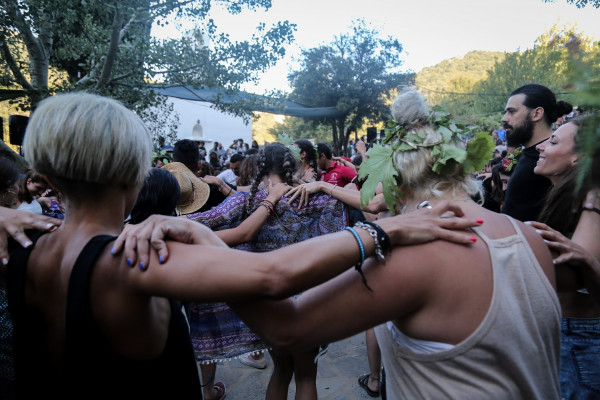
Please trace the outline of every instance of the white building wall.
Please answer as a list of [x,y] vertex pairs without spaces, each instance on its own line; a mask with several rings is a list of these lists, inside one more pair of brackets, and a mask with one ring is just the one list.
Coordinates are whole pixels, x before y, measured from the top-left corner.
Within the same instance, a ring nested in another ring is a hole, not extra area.
[[211,107],[211,103],[207,102],[187,100],[176,98],[169,98],[174,106],[174,111],[179,114],[180,124],[177,133],[178,139],[187,139],[200,140],[192,135],[194,127],[199,119],[202,127],[203,134],[207,149],[211,149],[214,141],[222,143],[225,148],[229,147],[234,141],[241,138],[247,143],[251,145],[252,137],[252,121],[250,120],[246,126],[243,119],[217,110]]

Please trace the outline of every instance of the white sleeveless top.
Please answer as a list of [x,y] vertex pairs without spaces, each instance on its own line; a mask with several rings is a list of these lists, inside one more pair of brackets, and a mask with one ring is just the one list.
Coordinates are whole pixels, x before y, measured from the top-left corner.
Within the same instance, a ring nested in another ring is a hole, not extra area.
[[480,325],[469,337],[451,348],[431,353],[421,354],[398,345],[386,323],[375,328],[386,376],[387,399],[449,399],[472,400],[491,399],[497,400],[536,399],[545,400],[560,399],[559,376],[560,342],[560,305],[554,289],[548,280],[521,231],[514,220],[508,216],[517,233],[501,239],[490,239],[477,228],[473,228],[488,246],[491,255],[494,282],[492,300],[487,313]]

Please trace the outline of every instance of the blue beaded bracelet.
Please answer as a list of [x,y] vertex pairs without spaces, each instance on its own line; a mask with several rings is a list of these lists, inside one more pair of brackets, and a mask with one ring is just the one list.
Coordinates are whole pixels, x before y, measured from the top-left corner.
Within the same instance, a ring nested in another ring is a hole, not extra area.
[[358,271],[361,276],[363,284],[367,287],[368,290],[373,291],[368,285],[366,279],[362,270],[362,264],[364,263],[365,257],[365,252],[363,243],[358,233],[351,227],[346,227],[345,229],[351,232],[355,238],[359,246],[361,259],[359,263],[355,264],[354,268]]

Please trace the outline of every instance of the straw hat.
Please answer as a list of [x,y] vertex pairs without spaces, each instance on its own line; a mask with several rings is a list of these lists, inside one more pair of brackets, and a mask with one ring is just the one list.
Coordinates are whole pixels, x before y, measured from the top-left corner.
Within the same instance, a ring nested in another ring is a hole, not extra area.
[[206,202],[210,193],[210,189],[208,184],[204,182],[192,173],[183,163],[177,162],[172,162],[161,167],[167,170],[173,174],[178,182],[181,190],[181,194],[178,206],[181,214],[189,214],[194,212],[201,208]]

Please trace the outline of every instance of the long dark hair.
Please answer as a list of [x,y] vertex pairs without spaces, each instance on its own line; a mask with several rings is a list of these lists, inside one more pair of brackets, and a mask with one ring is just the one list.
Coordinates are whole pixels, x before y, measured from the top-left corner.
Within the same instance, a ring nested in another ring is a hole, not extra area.
[[270,174],[277,174],[281,180],[289,185],[293,185],[293,177],[298,168],[298,164],[296,159],[289,148],[282,144],[276,142],[265,146],[258,159],[258,171],[253,181],[245,211],[246,215],[249,215],[253,205],[254,198],[264,177]]
[[258,166],[259,154],[252,154],[244,158],[240,165],[240,170],[239,175],[237,179],[237,186],[248,186],[252,184],[259,171]]
[[319,166],[318,168],[317,160],[318,156],[313,144],[309,140],[303,139],[299,139],[294,142],[299,148],[301,152],[305,152],[306,155],[305,160],[315,172],[315,179],[320,181],[321,176]]
[[[551,187],[549,191],[538,219],[541,222],[545,223],[569,238],[573,234],[581,214],[580,208],[590,187],[589,183],[585,181],[578,188],[577,179],[580,164],[576,164],[561,180]],[[579,117],[569,121],[578,125],[578,131],[585,122],[585,117]],[[575,152],[577,148],[578,134],[576,134],[574,139],[575,143]]]
[[152,168],[146,177],[137,197],[129,218],[128,223],[135,224],[142,222],[151,215],[156,214],[169,216],[174,215],[180,196],[180,188],[177,180],[173,174],[167,170],[159,168]]
[[508,172],[501,163],[500,163],[493,166],[492,171],[492,183],[491,196],[493,200],[502,205],[505,195],[503,188],[503,183],[500,175],[512,176],[512,169]]
[[34,196],[30,193],[27,187],[27,182],[30,178],[33,183],[40,183],[48,186],[48,182],[44,176],[32,170],[28,170],[25,175],[21,180],[19,186],[19,193],[18,195],[19,201],[23,202],[30,203],[34,200]]

